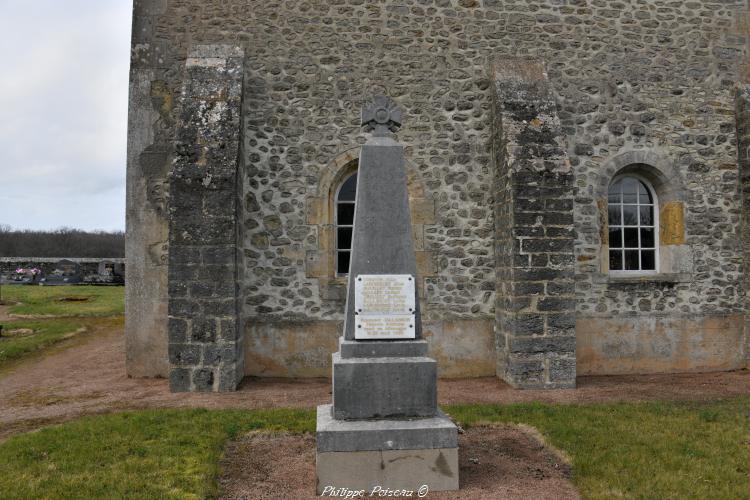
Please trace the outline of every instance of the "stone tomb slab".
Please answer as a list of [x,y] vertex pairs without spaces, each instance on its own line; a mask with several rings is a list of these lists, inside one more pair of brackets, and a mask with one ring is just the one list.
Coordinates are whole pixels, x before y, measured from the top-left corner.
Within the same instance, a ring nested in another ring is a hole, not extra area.
[[458,490],[459,482],[457,426],[440,410],[434,418],[394,420],[380,420],[351,422],[334,420],[331,405],[318,406],[316,432],[318,445],[316,454],[317,492],[322,495],[326,487],[371,491],[375,487],[417,491],[426,486],[429,491]]

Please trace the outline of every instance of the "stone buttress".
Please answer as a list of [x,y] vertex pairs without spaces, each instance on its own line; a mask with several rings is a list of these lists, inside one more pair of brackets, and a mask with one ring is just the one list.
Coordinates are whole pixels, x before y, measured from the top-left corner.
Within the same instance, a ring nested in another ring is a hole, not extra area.
[[559,388],[575,386],[576,366],[574,255],[575,232],[573,223],[574,177],[563,143],[556,107],[544,67],[536,61],[503,58],[494,60],[491,66],[494,103],[492,150],[495,166],[495,242],[497,291],[495,332],[498,376],[518,388]]
[[197,46],[186,61],[186,72],[175,144],[175,155],[170,179],[169,276],[169,314],[168,323],[170,374],[171,391],[230,391],[236,389],[244,374],[242,338],[238,324],[237,302],[238,268],[236,261],[237,237],[237,170],[240,147],[240,117],[243,74],[242,69],[243,53],[241,49],[226,45]]

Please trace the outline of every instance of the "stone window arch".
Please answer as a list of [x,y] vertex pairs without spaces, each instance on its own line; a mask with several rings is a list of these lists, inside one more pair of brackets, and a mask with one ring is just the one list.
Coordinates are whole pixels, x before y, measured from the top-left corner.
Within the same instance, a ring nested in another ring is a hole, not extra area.
[[350,261],[352,242],[354,215],[356,203],[357,171],[355,170],[347,175],[339,185],[337,189],[333,200],[334,208],[333,212],[334,218],[334,231],[335,245],[334,264],[336,276],[347,276]]
[[[309,192],[306,198],[306,222],[317,231],[317,248],[309,248],[306,252],[306,277],[318,280],[322,299],[344,303],[346,296],[346,274],[337,273],[337,248],[336,231],[337,227],[336,201],[339,188],[358,170],[358,155],[361,148],[357,147],[344,151],[333,158],[317,172],[317,183],[315,188]],[[424,247],[425,233],[436,224],[435,201],[426,195],[425,186],[416,168],[407,161],[406,165],[407,183],[411,212],[418,273],[425,280],[433,279],[437,274],[437,260],[435,252]],[[421,294],[425,290],[421,281],[418,285]]]
[[[603,164],[599,184],[595,189],[600,209],[601,249],[601,272],[609,275],[628,274],[682,274],[692,272],[692,251],[686,243],[685,208],[686,191],[682,178],[675,164],[668,156],[651,151],[638,150],[621,153]],[[610,267],[610,249],[617,249],[610,244],[609,217],[609,189],[618,180],[627,177],[638,179],[650,192],[654,200],[653,208],[654,228],[655,270],[646,272],[611,272]]]
[[658,213],[658,200],[655,190],[646,179],[638,175],[630,173],[616,176],[610,184],[608,194],[608,240],[609,244],[608,267],[610,274],[655,274],[659,268]]

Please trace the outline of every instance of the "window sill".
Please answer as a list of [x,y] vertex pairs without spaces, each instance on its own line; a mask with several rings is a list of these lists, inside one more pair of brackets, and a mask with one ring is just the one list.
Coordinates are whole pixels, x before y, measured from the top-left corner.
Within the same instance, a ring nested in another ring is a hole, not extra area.
[[626,275],[614,275],[599,273],[594,276],[593,282],[599,284],[645,284],[666,283],[671,284],[692,282],[692,273],[666,273],[644,274],[638,274],[630,276]]

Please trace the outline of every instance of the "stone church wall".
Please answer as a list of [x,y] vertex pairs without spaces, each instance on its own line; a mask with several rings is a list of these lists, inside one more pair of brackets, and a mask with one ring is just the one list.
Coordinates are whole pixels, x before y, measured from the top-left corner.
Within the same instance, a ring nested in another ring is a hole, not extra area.
[[[397,136],[405,146],[426,335],[446,377],[495,374],[495,220],[491,145],[492,79],[489,62],[511,58],[532,59],[545,65],[574,179],[577,374],[735,367],[742,363],[729,351],[743,341],[744,289],[740,232],[741,200],[738,181],[734,116],[734,85],[747,77],[748,7],[745,0],[686,2],[651,0],[456,0],[367,2],[362,0],[249,2],[241,1],[136,0],[131,103],[131,149],[129,156],[130,283],[141,282],[129,295],[129,309],[140,314],[131,322],[133,353],[152,345],[161,353],[166,299],[164,185],[169,168],[177,99],[189,50],[200,44],[229,44],[244,50],[239,225],[240,316],[248,375],[326,376],[343,314],[344,281],[334,273],[331,196],[345,172],[356,163],[357,148],[364,140],[357,118],[362,100],[379,91],[390,95],[404,110],[404,126]],[[662,275],[659,279],[617,280],[606,273],[606,189],[614,173],[632,163],[648,162],[661,200]]]

